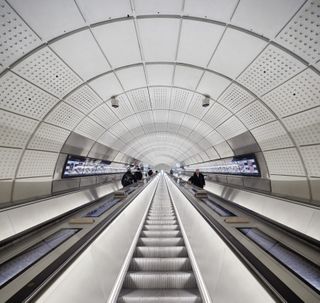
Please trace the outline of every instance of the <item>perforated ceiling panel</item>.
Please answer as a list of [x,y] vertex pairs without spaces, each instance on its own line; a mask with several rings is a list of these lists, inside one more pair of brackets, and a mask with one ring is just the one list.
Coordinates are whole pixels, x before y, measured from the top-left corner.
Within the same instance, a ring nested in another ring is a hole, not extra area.
[[23,148],[26,144],[31,135],[38,123],[35,120],[11,113],[6,111],[0,110],[0,146],[15,147],[19,147]]
[[0,163],[1,167],[0,174],[0,179],[9,179],[14,177],[16,167],[17,167],[20,157],[22,150],[18,149],[5,148],[1,147],[0,148]]
[[320,0],[308,0],[305,4],[294,17],[279,34],[276,39],[280,43],[306,60],[310,62],[313,62],[320,59],[319,36],[320,34],[320,16],[319,12],[320,8]]
[[254,100],[254,96],[252,95],[247,91],[239,86],[235,84],[231,84],[225,91],[222,95],[218,100],[221,104],[231,111],[236,112]]
[[[133,156],[156,166],[161,160],[170,166],[187,159],[189,163],[233,156],[233,151],[226,141],[246,132],[253,135],[265,155],[271,173],[273,189],[277,189],[277,183],[299,175],[313,187],[311,179],[319,177],[318,168],[311,166],[311,160],[316,161],[320,139],[320,77],[319,28],[320,0],[224,0],[163,0],[104,0],[55,0],[1,0],[0,70],[7,69],[0,77],[0,146],[6,160],[4,176],[23,178],[52,176],[57,155],[71,130],[120,151],[118,158],[127,162]],[[209,107],[201,106],[205,94],[211,97]],[[119,108],[112,107],[110,98],[114,96],[119,100]],[[22,159],[19,152],[26,149]],[[33,167],[33,161],[41,162]]]
[[302,63],[290,55],[278,48],[270,44],[262,53],[249,67],[238,79],[240,83],[247,87],[259,96],[260,96],[274,88],[278,85],[282,83],[287,79],[296,74],[300,71],[305,67]]
[[144,111],[147,110],[151,109],[151,103],[148,90],[146,89],[139,89],[141,90],[137,90],[131,91],[127,94],[133,108],[136,112]]
[[278,121],[275,121],[264,125],[260,127],[255,128],[252,132],[253,135],[257,141],[260,146],[262,150],[268,150],[272,149],[283,148],[293,146],[292,140],[291,140],[286,131],[283,127]]
[[168,109],[170,104],[171,88],[157,87],[153,87],[149,89],[150,93],[150,97],[152,106],[152,109]]
[[69,136],[70,132],[64,129],[44,123],[41,123],[41,124],[35,133],[30,142],[28,146],[29,149],[33,149],[59,152],[68,136]]
[[259,101],[255,101],[244,108],[236,114],[237,116],[243,123],[248,129],[251,129],[275,120],[275,116]]
[[297,151],[295,148],[290,148],[286,149],[282,149],[271,151],[263,152],[269,169],[270,174],[287,175],[301,176],[305,175],[302,163]]
[[284,122],[288,129],[291,133],[295,141],[300,145],[313,144],[320,143],[320,107],[300,113],[296,114],[297,115],[290,116],[284,119]]
[[234,153],[230,147],[227,142],[223,142],[214,146],[215,150],[216,150],[221,158],[223,158],[233,156]]
[[97,140],[102,134],[105,130],[103,127],[91,119],[92,118],[86,117],[88,118],[83,119],[75,129],[74,131],[80,134],[93,140]]
[[262,98],[265,103],[272,108],[275,113],[280,116],[283,117],[320,105],[320,76],[311,69],[308,69],[301,73],[284,84],[280,86]]
[[173,88],[172,91],[172,95],[171,99],[170,108],[175,110],[182,111],[186,111],[193,96],[193,93],[185,90]]
[[106,128],[108,128],[112,125],[118,121],[118,119],[112,111],[107,104],[102,104],[102,105],[95,109],[90,115],[90,116],[93,120],[97,122],[101,125]]
[[204,121],[208,123],[211,127],[215,128],[225,121],[226,120],[232,115],[229,111],[219,104],[215,103],[211,108],[206,114],[203,118]]
[[245,132],[247,130],[244,125],[243,125],[239,119],[233,116],[218,127],[217,126],[217,131],[227,140],[240,134]]
[[71,130],[77,125],[84,116],[84,114],[67,104],[63,102],[62,102],[56,106],[50,113],[46,118],[45,121],[64,128]]
[[59,154],[58,153],[38,151],[30,150],[26,150],[22,158],[17,175],[18,178],[26,177],[41,176],[52,176],[54,172],[55,165]]
[[14,71],[28,80],[47,91],[60,98],[64,97],[70,91],[82,83],[79,77],[51,51],[48,47],[45,47],[40,50],[26,58],[26,59],[13,68]]
[[302,147],[301,150],[302,156],[306,165],[307,171],[309,176],[314,177],[320,177],[320,164],[319,159],[320,149],[320,145],[313,145],[315,146],[310,146]]
[[85,85],[78,89],[73,93],[66,98],[65,102],[72,106],[76,108],[85,114],[87,114],[93,109],[103,102],[98,96],[92,89]]
[[0,22],[1,26],[0,31],[0,72],[3,70],[20,57],[24,55],[36,47],[41,43],[40,39],[35,34],[14,11],[4,0],[0,0],[0,8],[1,12],[0,17]]

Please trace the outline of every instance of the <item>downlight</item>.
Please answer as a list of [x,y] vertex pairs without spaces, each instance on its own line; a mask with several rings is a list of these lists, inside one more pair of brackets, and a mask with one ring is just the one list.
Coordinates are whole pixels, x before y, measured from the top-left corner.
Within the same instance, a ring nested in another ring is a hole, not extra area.
[[210,104],[210,96],[208,95],[204,95],[204,99],[202,101],[202,106],[204,107],[208,107]]
[[119,100],[115,97],[117,96],[112,96],[111,99],[111,104],[113,108],[118,108],[119,106]]

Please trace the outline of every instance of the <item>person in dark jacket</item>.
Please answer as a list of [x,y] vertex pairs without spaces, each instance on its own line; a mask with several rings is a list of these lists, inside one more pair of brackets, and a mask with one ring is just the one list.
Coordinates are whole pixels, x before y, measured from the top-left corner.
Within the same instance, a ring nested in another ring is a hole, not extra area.
[[205,181],[204,177],[202,173],[200,173],[199,169],[196,169],[195,173],[190,177],[188,181],[192,184],[201,188],[203,188],[205,185]]
[[137,182],[137,181],[135,177],[132,173],[130,169],[128,169],[128,170],[123,176],[121,180],[122,186],[125,187],[134,183]]
[[135,173],[134,172],[134,177],[135,177],[137,181],[142,180],[142,178],[143,176],[141,171],[139,167],[138,167]]

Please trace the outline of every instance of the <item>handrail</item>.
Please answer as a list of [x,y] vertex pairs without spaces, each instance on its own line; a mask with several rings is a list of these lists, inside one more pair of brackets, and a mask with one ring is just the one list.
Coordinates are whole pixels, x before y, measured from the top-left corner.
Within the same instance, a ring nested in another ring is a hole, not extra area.
[[185,189],[173,182],[176,186],[209,225],[219,236],[246,267],[262,284],[269,293],[279,302],[288,302],[303,303],[304,301],[298,296],[275,274],[233,235],[218,221],[205,210],[198,205],[194,196],[193,196]]
[[86,234],[74,244],[59,256],[41,272],[39,273],[30,281],[21,288],[5,302],[7,303],[28,302],[32,302],[38,297],[67,269],[88,246],[113,222],[127,207],[150,183],[150,181],[140,188],[130,197],[125,199],[126,200],[122,206],[114,210],[111,214],[96,225]]

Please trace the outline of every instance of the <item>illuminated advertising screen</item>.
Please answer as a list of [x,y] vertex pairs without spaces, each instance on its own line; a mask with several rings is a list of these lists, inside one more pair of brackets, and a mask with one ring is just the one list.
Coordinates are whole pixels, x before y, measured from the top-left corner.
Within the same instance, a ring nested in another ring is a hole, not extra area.
[[109,161],[97,159],[88,158],[79,156],[68,155],[64,168],[62,175],[63,178],[74,177],[84,176],[99,175],[113,173],[122,172],[126,172],[126,165],[118,163],[112,163]]
[[211,173],[224,174],[238,175],[251,176],[261,176],[260,170],[255,156],[253,153],[248,155],[236,156],[232,158],[219,160],[200,164],[198,166],[197,164],[189,166],[186,170],[191,171],[198,168],[203,172]]

